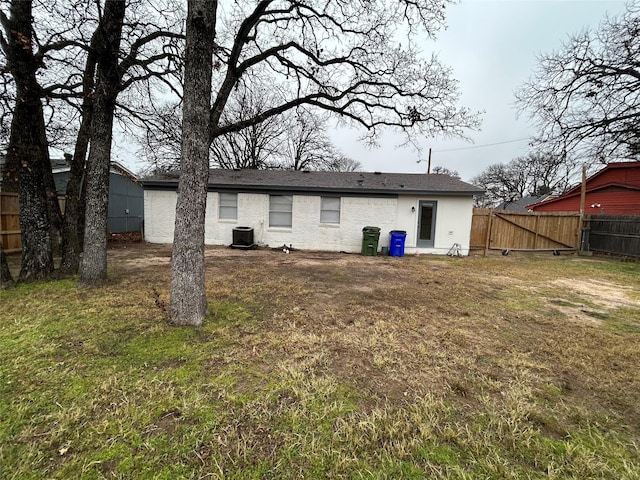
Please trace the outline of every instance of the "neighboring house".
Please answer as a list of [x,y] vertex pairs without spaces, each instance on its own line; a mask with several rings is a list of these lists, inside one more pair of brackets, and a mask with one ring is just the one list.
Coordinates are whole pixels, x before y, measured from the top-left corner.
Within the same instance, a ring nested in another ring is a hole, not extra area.
[[501,203],[494,208],[497,210],[503,210],[510,211],[525,212],[529,211],[528,206],[532,204],[540,202],[549,196],[545,195],[543,196],[529,196],[520,198],[520,199],[508,202],[506,201]]
[[[405,252],[446,254],[455,243],[460,245],[462,254],[468,254],[474,195],[484,193],[476,187],[446,175],[343,172],[318,172],[271,170],[210,170],[206,215],[205,243],[215,245],[231,245],[235,227],[249,227],[254,229],[254,241],[272,246],[292,245],[296,248],[314,250],[360,252],[362,244],[364,226],[380,227],[379,248],[389,245],[389,234],[393,229],[406,231]],[[145,240],[155,243],[172,243],[173,236],[178,177],[160,175],[143,179],[145,210]]]
[[[640,162],[628,162],[610,163],[601,170],[589,177],[586,181],[585,214],[640,215]],[[581,185],[577,185],[560,196],[542,202],[534,203],[526,207],[536,212],[580,212]]]
[[[121,233],[131,231],[141,231],[144,220],[144,192],[135,175],[119,163],[111,161],[110,169],[108,218],[108,229],[110,233]],[[51,159],[52,168],[57,191],[60,196],[65,195],[70,169],[69,159]]]

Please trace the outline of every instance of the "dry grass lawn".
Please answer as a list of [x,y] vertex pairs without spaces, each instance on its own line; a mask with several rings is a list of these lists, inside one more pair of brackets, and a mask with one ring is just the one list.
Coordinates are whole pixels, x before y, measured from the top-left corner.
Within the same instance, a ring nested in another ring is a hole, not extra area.
[[123,244],[110,248],[110,282],[101,289],[76,290],[73,280],[27,285],[0,294],[0,478],[640,478],[640,264],[597,258],[510,255],[485,258],[412,257],[396,258],[294,251],[206,249],[207,289],[211,315],[201,330],[168,326],[162,308],[168,300],[170,246]]

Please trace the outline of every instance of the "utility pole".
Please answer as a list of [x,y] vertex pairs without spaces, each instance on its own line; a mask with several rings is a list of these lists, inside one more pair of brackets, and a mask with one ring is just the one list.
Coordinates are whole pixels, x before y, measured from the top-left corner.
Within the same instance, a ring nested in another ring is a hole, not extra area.
[[[431,155],[432,151],[430,147],[429,150],[429,151],[427,163],[427,169],[426,174],[430,174],[431,166]],[[423,159],[419,159],[416,163],[418,163],[418,164],[424,161]]]

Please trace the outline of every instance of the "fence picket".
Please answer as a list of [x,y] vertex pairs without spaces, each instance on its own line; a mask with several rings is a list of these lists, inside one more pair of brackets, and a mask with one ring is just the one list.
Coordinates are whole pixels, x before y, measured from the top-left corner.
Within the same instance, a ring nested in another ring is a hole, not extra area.
[[0,240],[5,253],[20,252],[22,247],[21,240],[21,233],[19,221],[19,202],[17,193],[9,192],[0,192]]

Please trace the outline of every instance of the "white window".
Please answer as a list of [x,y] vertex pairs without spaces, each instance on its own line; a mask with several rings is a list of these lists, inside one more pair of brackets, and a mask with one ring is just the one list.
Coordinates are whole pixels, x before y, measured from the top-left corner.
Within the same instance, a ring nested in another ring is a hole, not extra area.
[[270,195],[269,200],[269,227],[292,228],[292,213],[293,197],[291,196],[275,195]]
[[237,220],[237,193],[219,193],[219,218],[224,219]]
[[336,224],[340,224],[340,211],[341,201],[340,197],[321,197],[321,202],[320,223]]

